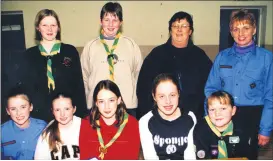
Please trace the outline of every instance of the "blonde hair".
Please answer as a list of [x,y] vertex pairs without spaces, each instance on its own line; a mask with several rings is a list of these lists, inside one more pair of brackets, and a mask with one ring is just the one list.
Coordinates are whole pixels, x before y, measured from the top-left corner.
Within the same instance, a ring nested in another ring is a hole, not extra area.
[[13,98],[18,97],[27,101],[27,103],[28,101],[30,106],[32,103],[30,96],[25,89],[25,88],[19,86],[17,87],[18,86],[15,87],[10,90],[5,103],[6,103],[6,108],[8,108],[8,100],[9,102],[10,98]]
[[229,105],[231,105],[232,108],[234,105],[234,100],[232,96],[227,92],[223,91],[217,91],[213,93],[208,97],[207,109],[212,103],[212,102],[216,100],[220,102],[220,104]]

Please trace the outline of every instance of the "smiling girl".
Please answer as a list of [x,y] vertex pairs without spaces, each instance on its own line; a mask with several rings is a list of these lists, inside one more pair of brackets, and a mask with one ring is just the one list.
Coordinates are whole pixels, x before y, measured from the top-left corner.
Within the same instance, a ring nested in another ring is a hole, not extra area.
[[24,160],[32,160],[34,156],[35,147],[39,136],[46,125],[45,121],[37,119],[30,117],[30,114],[33,109],[32,101],[24,89],[20,87],[16,87],[11,90],[8,96],[6,110],[11,119],[5,123],[1,125],[1,159]]
[[102,80],[96,85],[93,96],[93,105],[92,110],[90,114],[87,118],[82,120],[81,128],[80,133],[80,150],[81,160],[93,159],[118,160],[137,160],[139,154],[140,142],[138,126],[138,121],[132,116],[127,113],[125,105],[119,89],[116,84],[109,80]]
[[52,160],[75,159],[79,159],[80,155],[79,144],[79,133],[81,122],[81,118],[73,115],[76,111],[76,107],[70,95],[62,93],[59,93],[54,96],[52,100],[52,112],[55,118],[54,120],[50,122],[46,129],[43,132],[38,141],[35,153],[35,160],[40,159]]
[[207,106],[208,115],[196,125],[194,132],[194,140],[196,148],[197,159],[213,159],[242,158],[249,158],[251,156],[250,147],[253,144],[248,134],[242,126],[241,123],[233,120],[232,119],[236,112],[236,108],[233,97],[228,93],[224,91],[217,91],[208,96],[208,108]]
[[132,38],[123,35],[122,31],[123,17],[123,10],[121,5],[117,2],[107,2],[102,8],[100,14],[100,23],[101,29],[98,37],[88,42],[84,47],[83,51],[81,55],[81,60],[82,70],[86,95],[87,99],[88,108],[90,109],[92,106],[92,97],[95,86],[100,80],[108,79],[114,82],[118,85],[122,95],[123,95],[123,99],[126,104],[127,112],[135,117],[136,113],[137,103],[136,91],[136,87],[138,76],[143,60],[139,46],[136,43]]
[[87,111],[85,95],[79,55],[75,47],[69,44],[66,44],[61,41],[61,27],[60,20],[57,14],[54,10],[44,9],[37,13],[35,20],[35,32],[37,45],[26,50],[27,67],[25,67],[27,70],[25,84],[27,84],[33,96],[33,105],[38,108],[33,113],[33,115],[46,121],[49,121],[53,119],[50,111],[51,103],[50,98],[56,93],[66,91],[73,94],[74,101],[78,108],[76,114],[78,117],[83,117]]
[[154,101],[154,109],[149,112],[140,119],[139,124],[141,142],[144,158],[145,159],[153,160],[164,159],[173,159],[177,160],[188,159],[195,159],[195,156],[193,144],[193,130],[197,121],[194,113],[190,111],[183,113],[182,108],[179,107],[179,100],[180,92],[177,80],[174,76],[170,74],[162,73],[155,78],[153,83],[152,94]]

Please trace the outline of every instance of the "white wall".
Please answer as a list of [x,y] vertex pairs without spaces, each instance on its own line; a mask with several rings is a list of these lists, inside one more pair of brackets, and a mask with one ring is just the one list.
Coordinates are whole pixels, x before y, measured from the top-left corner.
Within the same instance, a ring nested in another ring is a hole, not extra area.
[[[140,45],[158,45],[165,42],[168,37],[168,21],[175,12],[180,11],[185,11],[193,15],[194,25],[194,42],[198,45],[219,45],[220,6],[267,6],[266,31],[265,44],[269,45],[273,45],[272,36],[272,8],[273,2],[269,1],[196,1],[119,1],[123,8],[124,17],[123,28],[124,34],[132,38]],[[1,1],[2,7],[2,11],[22,10],[24,15],[24,22],[26,42],[26,48],[35,45],[34,36],[34,20],[36,15],[39,10],[46,8],[52,9],[56,11],[60,18],[62,29],[62,41],[78,47],[82,46],[90,40],[98,36],[100,18],[99,17],[101,8],[107,2],[103,1],[41,1]]]

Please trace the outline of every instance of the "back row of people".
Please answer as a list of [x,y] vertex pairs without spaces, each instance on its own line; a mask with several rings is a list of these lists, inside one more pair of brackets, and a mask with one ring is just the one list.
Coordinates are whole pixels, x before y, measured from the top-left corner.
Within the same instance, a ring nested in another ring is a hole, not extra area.
[[[121,26],[123,21],[122,8],[118,3],[109,2],[103,6],[100,16],[102,29],[99,37],[87,43],[80,58],[75,47],[61,42],[60,33],[61,28],[59,18],[53,10],[46,9],[39,12],[36,17],[35,23],[36,35],[39,45],[27,50],[25,60],[26,66],[20,70],[26,73],[21,81],[31,92],[34,106],[33,116],[49,122],[53,118],[50,111],[51,98],[57,93],[66,91],[70,92],[77,108],[76,115],[82,117],[89,113],[86,109],[91,109],[93,101],[92,97],[95,86],[100,80],[109,79],[115,82],[119,87],[127,108],[127,112],[139,119],[153,108],[152,82],[159,73],[172,73],[178,79],[179,95],[179,106],[187,113],[191,110],[200,121],[206,110],[203,106],[205,98],[203,93],[204,87],[207,98],[213,92],[224,89],[234,96],[235,104],[240,106],[238,111],[249,110],[251,115],[255,115],[255,122],[250,125],[246,118],[245,112],[240,112],[243,116],[237,117],[248,126],[254,140],[258,143],[257,136],[258,126],[260,122],[259,144],[264,145],[268,142],[272,127],[272,77],[272,53],[256,46],[252,38],[256,31],[256,22],[253,15],[244,10],[236,12],[231,16],[230,30],[235,42],[233,47],[226,50],[218,55],[212,68],[212,63],[203,50],[193,44],[191,37],[194,31],[192,18],[188,13],[180,12],[173,15],[169,22],[170,37],[167,43],[157,47],[145,58],[143,65],[139,48],[133,40],[121,34]],[[257,144],[252,151],[257,151]],[[253,108],[248,105],[258,105]],[[254,66],[258,61],[259,67]],[[241,83],[243,79],[248,83]],[[260,112],[258,116],[256,111]]]

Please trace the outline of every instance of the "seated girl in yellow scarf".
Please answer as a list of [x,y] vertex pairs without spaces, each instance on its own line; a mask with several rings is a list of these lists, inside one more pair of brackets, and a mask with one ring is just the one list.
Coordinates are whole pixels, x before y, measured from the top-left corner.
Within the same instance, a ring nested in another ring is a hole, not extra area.
[[196,148],[196,153],[197,159],[223,159],[234,158],[247,159],[250,152],[251,139],[242,127],[239,122],[232,121],[232,117],[236,114],[236,106],[234,105],[234,101],[231,95],[224,91],[218,91],[213,93],[208,99],[208,115],[201,121],[197,124],[194,133],[194,141]]

